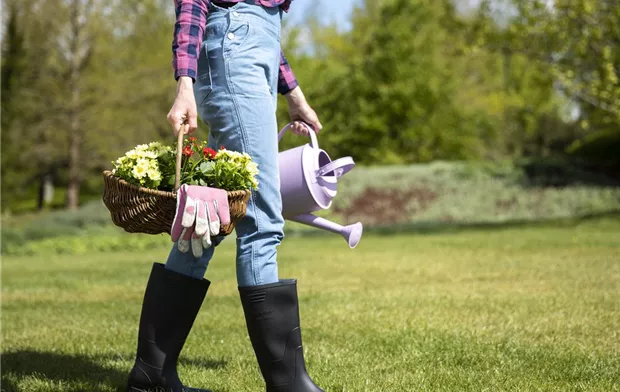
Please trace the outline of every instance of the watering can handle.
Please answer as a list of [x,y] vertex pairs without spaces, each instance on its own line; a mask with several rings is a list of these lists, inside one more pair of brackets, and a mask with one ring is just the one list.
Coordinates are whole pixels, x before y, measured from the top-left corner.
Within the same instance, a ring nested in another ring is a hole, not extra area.
[[[312,127],[307,124],[303,122],[300,123],[308,130],[308,131],[311,141],[310,145],[314,148],[318,148],[318,143],[315,131],[312,128]],[[279,142],[282,138],[285,132],[291,128],[293,123],[288,123],[290,124],[285,125],[280,131],[278,135],[278,140]]]
[[343,157],[329,163],[320,168],[317,172],[317,177],[323,176],[333,171],[336,177],[340,177],[352,169],[355,165],[354,160],[350,157]]

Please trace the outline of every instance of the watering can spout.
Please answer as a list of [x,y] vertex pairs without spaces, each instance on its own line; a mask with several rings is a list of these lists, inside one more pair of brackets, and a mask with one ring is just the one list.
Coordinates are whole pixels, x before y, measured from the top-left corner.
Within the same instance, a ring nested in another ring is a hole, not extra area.
[[361,222],[346,226],[341,225],[323,218],[310,214],[302,214],[291,218],[287,218],[293,221],[333,232],[343,236],[351,249],[355,248],[359,242],[361,238],[363,230],[363,227]]

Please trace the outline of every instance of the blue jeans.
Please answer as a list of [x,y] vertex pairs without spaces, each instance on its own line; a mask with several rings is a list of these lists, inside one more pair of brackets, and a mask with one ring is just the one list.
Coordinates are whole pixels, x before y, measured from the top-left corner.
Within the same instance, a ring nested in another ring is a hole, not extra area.
[[[277,124],[276,120],[277,82],[279,69],[281,10],[277,7],[271,8],[245,3],[238,3],[229,8],[222,8],[215,5],[210,6],[204,40],[201,47],[198,64],[198,75],[194,88],[199,115],[210,128],[209,143],[212,148],[223,146],[228,149],[248,153],[259,166],[258,190],[253,192],[247,207],[247,215],[236,225],[237,243],[236,272],[239,286],[252,286],[278,282],[276,250],[282,239],[284,223],[279,182]],[[168,269],[196,278],[202,278],[215,251],[215,246],[203,252],[203,256],[197,259],[191,253],[180,253],[175,244],[170,252],[166,265]],[[213,242],[217,244],[223,239],[219,237]]]

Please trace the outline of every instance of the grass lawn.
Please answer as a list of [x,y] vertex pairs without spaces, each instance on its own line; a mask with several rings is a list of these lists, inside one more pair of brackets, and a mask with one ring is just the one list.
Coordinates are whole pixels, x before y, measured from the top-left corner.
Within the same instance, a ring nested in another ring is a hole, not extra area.
[[[290,237],[280,248],[280,276],[299,279],[303,336],[309,373],[327,391],[620,391],[620,222],[617,217],[562,224],[491,229],[474,229],[434,233],[368,234],[352,252],[338,236]],[[133,360],[141,300],[152,262],[166,259],[166,240],[160,248],[144,253],[98,253],[87,256],[2,257],[2,391],[73,391],[120,391]],[[265,391],[246,332],[236,287],[234,267],[234,241],[229,239],[221,246],[207,274],[213,284],[182,355],[180,374],[189,386],[211,387],[214,392]]]

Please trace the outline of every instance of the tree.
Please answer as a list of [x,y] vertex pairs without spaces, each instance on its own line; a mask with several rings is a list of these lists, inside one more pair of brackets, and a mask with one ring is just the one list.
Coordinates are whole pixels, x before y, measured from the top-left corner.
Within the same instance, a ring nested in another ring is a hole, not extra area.
[[[521,55],[548,68],[553,78],[556,88],[563,95],[577,104],[579,109],[580,123],[586,133],[589,128],[613,128],[620,132],[620,53],[616,50],[620,42],[620,3],[613,0],[559,0],[552,3],[541,0],[513,1],[514,16],[510,21],[503,39],[502,50]],[[496,49],[500,46],[495,42],[490,45]]]
[[[16,191],[30,191],[34,180],[48,181],[52,172],[56,182],[67,186],[66,206],[73,209],[78,205],[81,186],[86,182],[88,191],[99,193],[101,186],[101,169],[109,167],[110,161],[133,145],[158,139],[169,134],[165,118],[174,90],[170,61],[171,27],[173,23],[173,11],[169,2],[161,0],[106,2],[98,0],[40,0],[26,3],[9,0],[8,21],[3,49],[2,75],[3,79],[2,132],[3,186],[9,186]],[[3,201],[9,201],[12,193],[3,192]]]

